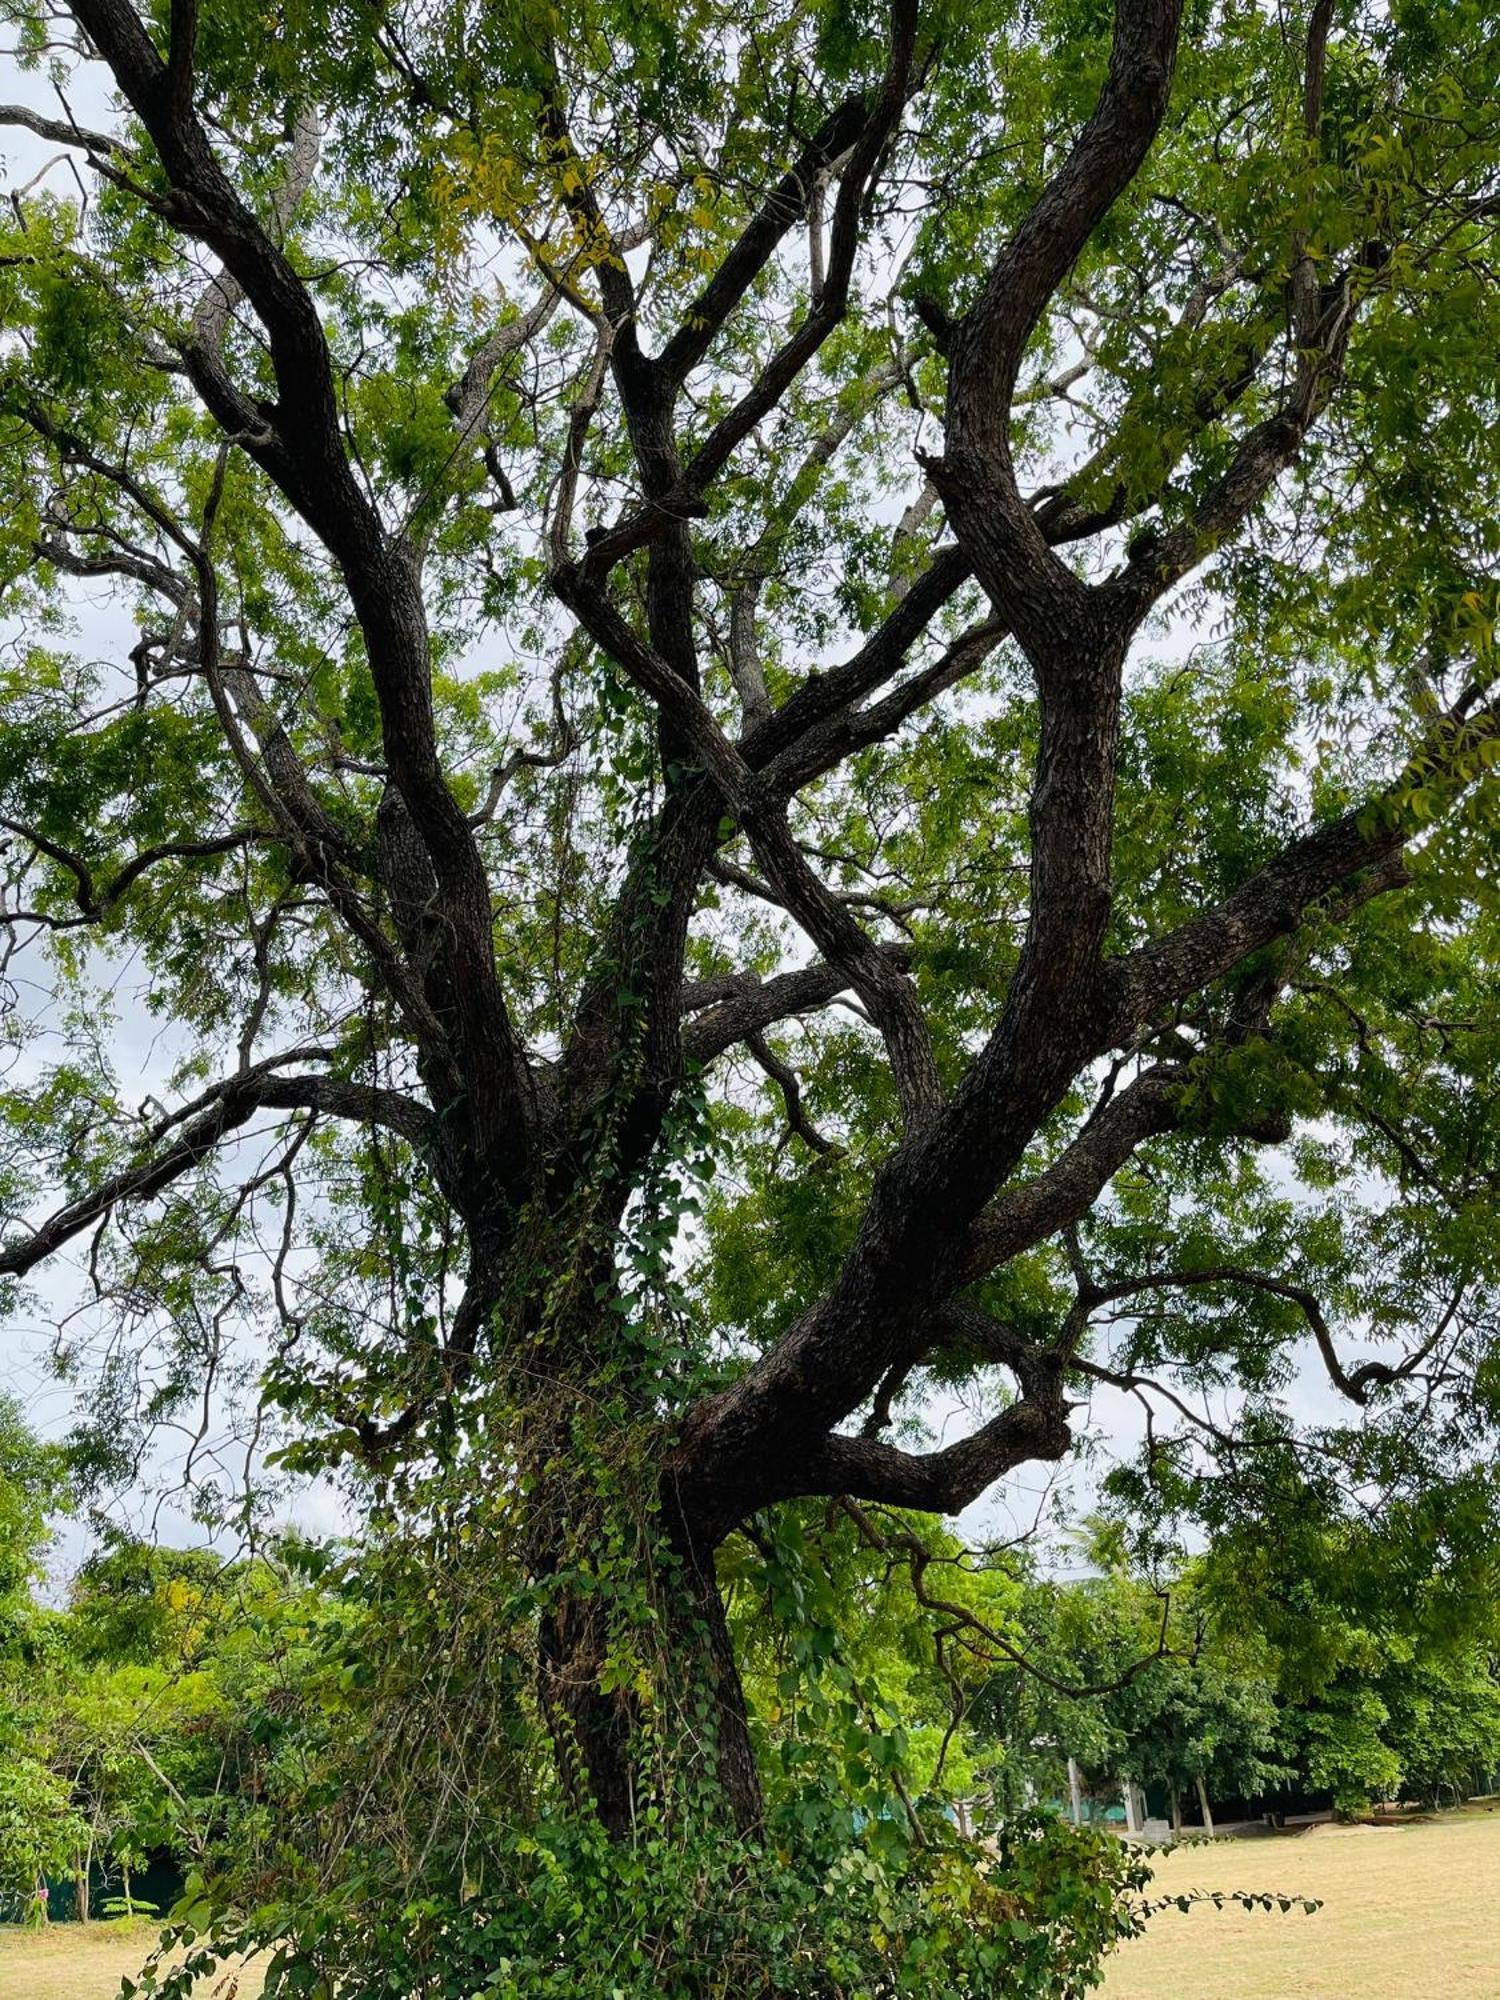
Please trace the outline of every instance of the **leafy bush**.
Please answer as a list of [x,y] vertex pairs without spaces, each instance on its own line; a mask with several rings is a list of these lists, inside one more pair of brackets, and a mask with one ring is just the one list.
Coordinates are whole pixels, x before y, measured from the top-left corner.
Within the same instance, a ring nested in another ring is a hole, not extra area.
[[201,1886],[166,1938],[190,1946],[182,1965],[150,1976],[142,1991],[185,2000],[194,1977],[236,1951],[270,1946],[267,1995],[339,1993],[341,2000],[471,2000],[887,2000],[1070,2000],[1098,1983],[1103,1952],[1141,1926],[1130,1893],[1147,1879],[1145,1861],[1111,1837],[1034,1813],[1007,1824],[993,1855],[962,1841],[937,1813],[881,1817],[857,1832],[848,1804],[812,1780],[778,1800],[761,1836],[735,1841],[708,1817],[668,1833],[656,1808],[645,1812],[635,1841],[612,1841],[593,1820],[559,1814],[534,1831],[515,1830],[490,1849],[494,1878],[471,1893],[435,1891],[399,1906],[388,1904],[369,1878],[352,1877],[337,1895],[267,1905],[247,1921],[215,1909]]

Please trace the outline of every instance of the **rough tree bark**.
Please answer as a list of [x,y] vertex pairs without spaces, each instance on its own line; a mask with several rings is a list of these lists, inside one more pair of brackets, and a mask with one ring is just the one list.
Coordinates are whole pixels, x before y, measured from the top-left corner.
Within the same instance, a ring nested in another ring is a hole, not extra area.
[[[697,1542],[681,1517],[658,1524],[652,1595],[660,1611],[650,1633],[656,1711],[652,1719],[659,1747],[664,1726],[675,1738],[674,1782],[722,1797],[740,1831],[750,1834],[762,1821],[762,1795],[743,1688],[710,1551]],[[586,1590],[565,1595],[541,1619],[538,1637],[538,1687],[561,1773],[576,1802],[596,1812],[611,1834],[628,1836],[653,1785],[655,1760],[642,1757],[643,1715],[641,1695],[605,1675],[611,1641],[621,1635],[610,1624],[607,1598]],[[714,1719],[706,1731],[691,1710],[700,1696]],[[654,1563],[649,1548],[641,1560]]]

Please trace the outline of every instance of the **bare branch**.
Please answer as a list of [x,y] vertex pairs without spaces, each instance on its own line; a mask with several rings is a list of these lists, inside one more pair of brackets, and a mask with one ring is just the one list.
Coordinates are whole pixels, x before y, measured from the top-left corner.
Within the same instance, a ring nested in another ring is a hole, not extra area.
[[565,567],[554,573],[554,587],[599,643],[658,705],[665,723],[697,759],[736,814],[783,905],[830,961],[841,965],[847,983],[858,992],[884,1036],[906,1119],[913,1124],[929,1116],[942,1096],[928,1029],[913,987],[813,871],[790,834],[780,802],[753,776],[737,747],[729,742],[699,695],[652,646],[641,639],[578,567]]
[[[684,483],[690,494],[701,494],[762,417],[775,407],[845,314],[859,241],[861,210],[885,149],[898,128],[911,83],[916,49],[916,0],[891,0],[890,42],[886,69],[866,122],[850,148],[834,204],[825,279],[820,293],[800,326],[772,357],[743,399],[716,424],[684,472]],[[807,184],[804,180],[798,214],[805,203]]]
[[466,439],[481,429],[490,400],[493,378],[506,360],[542,332],[564,297],[562,289],[548,282],[530,308],[502,324],[474,351],[462,377],[447,391],[446,401],[454,416],[462,438]]
[[1173,1130],[1177,1122],[1175,1096],[1187,1079],[1186,1068],[1175,1064],[1156,1064],[1102,1107],[1047,1169],[1001,1194],[975,1219],[960,1267],[959,1283],[970,1283],[1036,1243],[1043,1242],[1086,1215],[1104,1188],[1144,1140]]
[[759,1065],[777,1085],[781,1093],[788,1122],[788,1136],[797,1135],[815,1152],[826,1157],[842,1150],[825,1137],[812,1122],[802,1102],[800,1080],[791,1065],[778,1056],[758,1030],[745,1036],[746,1046]]
[[956,442],[961,457],[976,445],[985,457],[998,452],[1009,467],[1008,419],[1020,362],[1031,333],[1093,231],[1140,168],[1166,110],[1181,12],[1179,0],[1117,0],[1109,71],[1098,104],[1065,161],[995,261],[979,295],[962,324],[954,354]]
[[[315,179],[322,141],[322,121],[315,111],[306,107],[298,111],[283,178],[272,197],[271,208],[277,227],[277,240],[283,239],[301,203]],[[227,271],[221,271],[206,287],[194,311],[192,321],[192,341],[202,365],[210,362],[222,372],[224,339],[229,320],[246,294],[243,285]]]
[[1170,1599],[1164,1596],[1157,1644],[1152,1652],[1133,1661],[1122,1673],[1107,1682],[1084,1685],[1070,1684],[1051,1674],[967,1606],[936,1596],[925,1578],[938,1558],[908,1527],[892,1524],[882,1534],[859,1503],[845,1497],[841,1504],[869,1547],[903,1554],[910,1565],[913,1593],[919,1605],[947,1620],[947,1636],[965,1636],[969,1651],[975,1650],[975,1639],[987,1650],[980,1656],[999,1655],[1036,1680],[1068,1698],[1082,1700],[1097,1698],[1124,1688],[1149,1666],[1166,1656]]

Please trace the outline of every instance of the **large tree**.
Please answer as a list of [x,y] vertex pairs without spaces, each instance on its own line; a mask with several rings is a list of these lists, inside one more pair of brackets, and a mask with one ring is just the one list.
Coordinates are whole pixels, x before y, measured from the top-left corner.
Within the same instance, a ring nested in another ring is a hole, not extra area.
[[[1487,5],[1242,4],[834,5],[309,0],[282,8],[8,0],[30,87],[0,118],[25,146],[0,249],[7,723],[1,752],[7,924],[45,1001],[7,1121],[5,1273],[21,1281],[72,1255],[106,1349],[102,1433],[128,1455],[127,1391],[144,1386],[142,1422],[187,1421],[204,1477],[244,1327],[267,1404],[310,1462],[364,1467],[384,1499],[440,1463],[503,1495],[539,1608],[537,1675],[565,1774],[612,1830],[632,1824],[650,1689],[620,1666],[612,1619],[631,1587],[655,1604],[669,1687],[710,1686],[713,1723],[689,1734],[747,1828],[762,1806],[714,1557],[749,1522],[807,1495],[953,1515],[1014,1469],[1067,1456],[1079,1392],[1110,1385],[1153,1411],[1139,1498],[1218,1467],[1220,1509],[1287,1486],[1288,1382],[1309,1354],[1352,1416],[1320,1424],[1310,1464],[1348,1463],[1362,1503],[1469,1455],[1489,1412],[1494,1120],[1495,609],[1498,37]],[[180,1061],[176,1096],[131,1105],[88,995],[141,981]],[[931,1449],[896,1428],[939,1382],[981,1409],[965,1436]],[[134,643],[67,626],[104,597],[135,614]]]

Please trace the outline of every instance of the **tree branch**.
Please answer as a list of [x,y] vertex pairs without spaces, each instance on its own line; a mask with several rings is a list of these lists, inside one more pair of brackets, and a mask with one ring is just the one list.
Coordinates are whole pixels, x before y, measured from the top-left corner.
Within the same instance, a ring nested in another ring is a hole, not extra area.
[[[0,827],[25,839],[75,877],[74,899],[81,914],[74,924],[100,922],[126,895],[139,878],[162,862],[177,859],[207,859],[276,837],[259,828],[237,827],[219,836],[164,842],[140,852],[121,865],[105,884],[99,885],[85,857],[51,840],[27,823],[0,816]],[[4,912],[7,920],[35,914],[35,920],[55,926],[57,920],[38,913]]]
[[1088,1298],[1089,1309],[1147,1291],[1237,1286],[1257,1290],[1295,1305],[1302,1315],[1317,1346],[1331,1385],[1343,1396],[1363,1407],[1368,1404],[1371,1389],[1389,1386],[1409,1376],[1433,1350],[1457,1310],[1457,1295],[1441,1319],[1435,1332],[1413,1355],[1394,1365],[1374,1358],[1348,1371],[1340,1359],[1327,1318],[1315,1292],[1297,1282],[1230,1263],[1185,1270],[1154,1272],[1110,1280],[1096,1287]]
[[763,269],[788,231],[806,214],[815,187],[837,159],[856,145],[880,111],[880,99],[873,107],[865,92],[851,95],[824,120],[788,170],[772,188],[702,290],[695,297],[680,326],[659,353],[657,365],[665,382],[679,386],[706,353],[723,325]]
[[[445,946],[453,965],[454,1023],[468,1081],[463,1113],[513,1198],[520,1195],[535,1117],[532,1083],[500,989],[494,956],[489,888],[474,834],[443,775],[437,752],[428,635],[415,552],[387,534],[345,455],[332,359],[311,293],[281,248],[270,238],[221,170],[178,76],[170,74],[128,0],[72,0],[72,11],[99,50],[157,150],[170,190],[163,209],[170,224],[209,245],[267,329],[278,399],[243,442],[339,563],[361,629],[378,700],[387,767],[431,856],[443,909]],[[201,396],[232,434],[242,425],[243,401],[225,408],[222,370],[190,342],[185,354]]]
[[[771,358],[750,390],[714,427],[689,464],[683,482],[689,494],[700,495],[763,416],[776,407],[792,383],[845,315],[858,245],[861,212],[886,147],[898,129],[911,84],[916,50],[916,0],[890,0],[889,48],[886,69],[864,128],[852,145],[839,182],[830,231],[826,269],[822,288],[801,325]],[[807,188],[788,224],[805,208]]]
[[1391,784],[1361,807],[1292,843],[1212,909],[1106,968],[1115,1003],[1110,1036],[1122,1041],[1160,1009],[1217,978],[1255,950],[1296,928],[1318,901],[1348,884],[1344,897],[1335,897],[1335,910],[1402,884],[1407,878],[1404,851],[1416,832],[1408,804],[1411,791],[1424,785],[1451,799],[1477,780],[1461,770],[1463,755],[1500,734],[1500,703],[1461,717],[1453,710],[1432,722],[1425,744]]
[[767,1470],[781,1497],[804,1495],[842,1496],[944,1515],[958,1514],[1008,1472],[1027,1462],[1061,1460],[1072,1446],[1058,1374],[1057,1392],[1046,1399],[1022,1398],[958,1443],[931,1453],[913,1454],[874,1438],[830,1435],[821,1444]]
[[159,1124],[151,1135],[158,1140],[177,1124],[184,1127],[175,1141],[138,1165],[108,1176],[87,1194],[58,1211],[24,1237],[0,1250],[0,1276],[22,1276],[123,1202],[147,1200],[206,1160],[224,1140],[262,1110],[306,1109],[338,1118],[386,1125],[420,1147],[434,1143],[437,1123],[421,1105],[392,1091],[325,1076],[288,1076],[275,1073],[279,1064],[295,1059],[295,1055],[270,1058],[254,1069],[215,1086]]
[[[728,974],[683,988],[683,1011],[696,1011],[696,1017],[682,1033],[683,1059],[700,1066],[774,1023],[825,1007],[849,986],[848,975],[841,967],[821,963],[763,980],[753,974]],[[888,944],[878,947],[899,967],[909,962],[905,946]]]
[[808,1115],[802,1101],[800,1081],[794,1068],[778,1056],[759,1031],[753,1031],[745,1037],[746,1045],[756,1062],[777,1085],[782,1097],[787,1117],[788,1136],[797,1135],[815,1152],[826,1157],[842,1150],[821,1133]]

